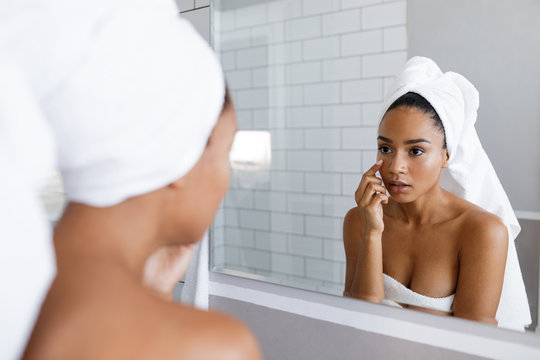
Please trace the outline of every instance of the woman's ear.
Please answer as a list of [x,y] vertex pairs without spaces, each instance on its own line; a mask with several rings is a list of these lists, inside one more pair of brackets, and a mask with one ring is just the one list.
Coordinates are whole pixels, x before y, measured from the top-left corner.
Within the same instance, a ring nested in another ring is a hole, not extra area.
[[443,166],[441,167],[446,168],[448,166],[449,156],[448,150],[446,149],[444,149],[443,152],[444,159],[443,162]]

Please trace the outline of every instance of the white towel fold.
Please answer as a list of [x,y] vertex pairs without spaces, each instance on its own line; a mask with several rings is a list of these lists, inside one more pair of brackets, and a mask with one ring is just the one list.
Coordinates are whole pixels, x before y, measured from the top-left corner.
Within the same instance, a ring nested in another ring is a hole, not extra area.
[[474,126],[479,105],[479,94],[475,87],[462,75],[452,72],[443,73],[433,60],[423,57],[413,57],[408,61],[403,70],[398,76],[387,97],[383,109],[383,114],[394,101],[408,92],[414,92],[424,97],[434,108],[441,119],[444,126],[450,160],[441,178],[441,186],[451,192],[467,200],[500,217],[507,227],[509,234],[509,245],[502,293],[496,317],[501,327],[523,330],[525,326],[531,323],[530,310],[514,242],[521,229],[511,205],[491,163],[480,142]]
[[392,305],[396,304],[401,307],[398,303],[422,307],[435,310],[450,312],[453,302],[455,294],[452,294],[448,296],[436,298],[423,295],[416,292],[408,288],[392,277],[383,273],[383,278],[385,295],[385,299],[383,299],[382,303]]
[[189,267],[184,279],[184,284],[181,295],[181,303],[192,305],[202,310],[207,310],[209,303],[209,246],[208,231],[204,236],[201,242],[197,244]]

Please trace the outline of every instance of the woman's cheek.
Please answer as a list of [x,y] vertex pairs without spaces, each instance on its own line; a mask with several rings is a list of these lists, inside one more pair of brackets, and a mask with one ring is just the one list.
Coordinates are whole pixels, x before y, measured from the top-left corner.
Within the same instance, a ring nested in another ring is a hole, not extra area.
[[431,156],[427,156],[422,159],[424,161],[420,161],[419,165],[419,169],[423,174],[426,179],[429,178],[434,178],[438,177],[441,170],[441,165],[439,161],[435,157]]

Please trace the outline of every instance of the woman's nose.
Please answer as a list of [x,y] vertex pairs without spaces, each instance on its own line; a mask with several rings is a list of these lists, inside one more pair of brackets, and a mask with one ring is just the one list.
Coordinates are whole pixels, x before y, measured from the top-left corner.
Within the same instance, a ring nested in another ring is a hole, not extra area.
[[395,154],[397,155],[393,156],[389,163],[388,168],[388,169],[391,173],[400,174],[406,173],[408,168],[407,163],[407,161],[405,157],[399,154]]

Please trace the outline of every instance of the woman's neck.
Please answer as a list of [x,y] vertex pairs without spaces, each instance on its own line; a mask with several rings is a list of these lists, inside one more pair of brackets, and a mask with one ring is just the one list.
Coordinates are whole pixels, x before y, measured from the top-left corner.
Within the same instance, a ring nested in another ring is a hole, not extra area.
[[59,272],[65,270],[70,272],[85,265],[115,267],[126,272],[137,280],[141,279],[146,260],[160,245],[156,240],[159,236],[159,205],[154,198],[145,198],[141,196],[111,207],[103,208],[97,208],[71,202],[67,207],[61,219],[55,228],[54,237]]
[[412,202],[406,203],[400,203],[393,201],[396,216],[400,218],[406,223],[415,226],[437,223],[443,220],[441,210],[444,206],[442,205],[447,202],[446,193],[438,184],[427,192]]

